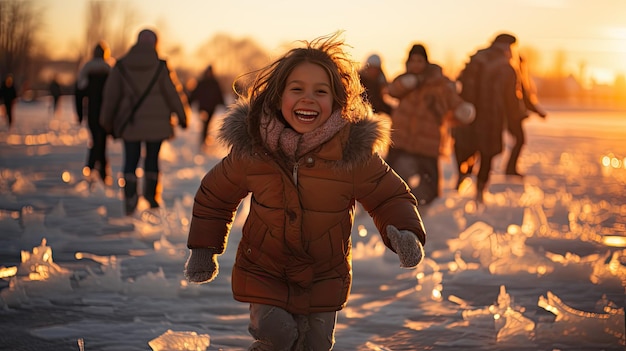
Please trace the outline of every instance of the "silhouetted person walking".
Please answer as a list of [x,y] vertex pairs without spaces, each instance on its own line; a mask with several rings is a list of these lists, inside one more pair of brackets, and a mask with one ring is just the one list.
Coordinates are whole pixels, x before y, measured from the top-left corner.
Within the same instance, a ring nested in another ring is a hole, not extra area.
[[1,94],[5,108],[6,115],[9,128],[13,125],[13,111],[15,103],[17,99],[17,90],[16,90],[13,76],[9,73],[2,82],[1,89]]
[[474,165],[479,161],[480,165],[477,176],[476,199],[479,203],[483,201],[483,194],[489,179],[492,159],[503,151],[503,134],[506,121],[520,113],[519,106],[519,101],[516,95],[517,74],[510,62],[511,58],[511,46],[517,41],[513,35],[503,33],[497,35],[490,46],[475,53],[459,76],[459,80],[462,84],[461,96],[467,101],[473,103],[476,109],[476,118],[470,125],[453,128],[454,147],[458,173],[457,189],[461,186],[463,179],[471,176]]
[[104,88],[103,103],[100,121],[106,131],[123,140],[124,144],[124,163],[123,170],[125,183],[124,187],[125,207],[127,216],[133,214],[138,204],[138,196],[137,189],[138,181],[136,172],[141,154],[142,144],[145,144],[144,177],[143,197],[147,200],[151,208],[159,208],[159,155],[162,142],[173,137],[174,129],[171,118],[172,113],[177,115],[177,122],[183,129],[187,128],[187,122],[190,111],[182,87],[173,71],[170,71],[165,60],[159,59],[157,51],[157,36],[155,32],[144,28],[138,35],[137,43],[116,63],[108,77]]
[[214,75],[213,68],[210,64],[204,72],[202,77],[195,88],[190,95],[190,104],[197,102],[198,104],[198,109],[202,123],[200,142],[201,147],[205,145],[210,132],[209,128],[210,122],[218,105],[224,105],[224,99],[222,91],[218,81]]
[[93,58],[84,65],[79,72],[76,85],[76,107],[79,123],[82,123],[84,111],[83,102],[87,101],[87,122],[91,137],[86,165],[82,174],[89,177],[94,169],[97,169],[100,179],[107,185],[112,185],[112,180],[108,168],[108,162],[106,153],[107,133],[104,128],[100,125],[100,113],[102,102],[104,86],[111,69],[109,61],[110,53],[108,46],[105,42],[100,42],[95,47],[93,51]]
[[61,87],[57,79],[56,74],[52,79],[49,86],[49,91],[51,95],[52,99],[52,111],[53,115],[56,114],[58,108],[59,102],[62,92]]
[[544,119],[548,115],[539,104],[537,97],[534,93],[528,75],[524,59],[520,55],[519,59],[518,84],[518,90],[522,97],[520,105],[520,113],[516,115],[510,115],[507,121],[507,130],[515,140],[515,144],[512,147],[505,171],[505,175],[522,176],[517,169],[518,158],[526,141],[523,125],[524,120],[529,117],[531,113],[535,113]]

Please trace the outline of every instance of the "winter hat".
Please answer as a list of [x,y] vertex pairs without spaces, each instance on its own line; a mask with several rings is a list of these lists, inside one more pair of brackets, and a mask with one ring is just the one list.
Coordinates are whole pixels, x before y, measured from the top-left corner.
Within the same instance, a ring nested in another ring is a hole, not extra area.
[[377,67],[381,67],[381,60],[380,56],[376,54],[372,54],[367,58],[366,63],[367,65]]
[[505,44],[510,45],[514,44],[516,41],[516,37],[510,34],[506,33],[501,33],[496,36],[493,42],[494,44],[497,43]]
[[96,58],[108,58],[108,47],[106,43],[102,41],[98,43],[97,43],[93,51],[93,56]]
[[137,43],[145,43],[149,44],[156,45],[157,41],[157,36],[155,32],[151,30],[147,29],[143,29],[138,35]]
[[410,51],[408,56],[410,57],[412,55],[417,54],[423,56],[426,60],[428,63],[428,56],[426,50],[426,48],[421,44],[417,44],[413,45]]

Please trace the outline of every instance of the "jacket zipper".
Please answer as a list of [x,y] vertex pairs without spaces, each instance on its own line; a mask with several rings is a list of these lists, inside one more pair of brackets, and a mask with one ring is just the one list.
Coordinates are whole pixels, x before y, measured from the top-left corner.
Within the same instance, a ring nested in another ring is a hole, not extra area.
[[299,161],[296,161],[294,164],[292,172],[292,175],[294,183],[297,187],[298,183],[298,175]]

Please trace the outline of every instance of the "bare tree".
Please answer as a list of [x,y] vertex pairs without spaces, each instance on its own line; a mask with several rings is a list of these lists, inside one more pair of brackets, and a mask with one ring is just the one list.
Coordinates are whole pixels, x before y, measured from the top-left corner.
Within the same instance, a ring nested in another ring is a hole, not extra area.
[[117,57],[126,52],[132,43],[131,39],[134,39],[132,35],[129,36],[130,29],[137,23],[138,19],[136,10],[132,6],[131,2],[125,1],[118,1],[117,6],[111,11],[115,11],[110,15],[111,19],[116,18],[118,21],[109,21],[112,27],[108,35],[110,36],[109,42],[112,56]]
[[[228,86],[229,91],[233,83],[234,79],[243,74],[253,71],[262,67],[269,62],[269,58],[266,52],[253,40],[249,38],[237,39],[225,33],[219,33],[211,38],[196,51],[196,57],[207,65],[202,70],[211,63],[216,69],[216,74],[219,78],[223,86]],[[242,77],[245,79],[240,83],[246,84],[249,83],[245,78],[251,77]]]
[[96,1],[91,1],[87,4],[86,11],[86,23],[88,23],[85,34],[85,46],[82,48],[79,61],[83,61],[89,58],[91,52],[97,43],[105,38],[107,28],[106,18],[108,14],[110,6],[110,2]]
[[129,30],[136,22],[136,13],[129,2],[125,1],[106,1],[90,0],[86,8],[86,23],[88,23],[85,33],[84,43],[79,54],[79,61],[84,61],[88,59],[97,42],[103,40],[108,43],[113,57],[123,54],[128,48],[130,44],[130,39],[128,34]]
[[35,53],[35,48],[39,47],[37,40],[42,21],[42,13],[41,9],[37,8],[32,1],[9,0],[2,0],[0,3],[0,76],[4,76],[9,73],[13,74],[17,82],[21,82],[32,78],[34,71],[30,69],[33,61],[33,57]]

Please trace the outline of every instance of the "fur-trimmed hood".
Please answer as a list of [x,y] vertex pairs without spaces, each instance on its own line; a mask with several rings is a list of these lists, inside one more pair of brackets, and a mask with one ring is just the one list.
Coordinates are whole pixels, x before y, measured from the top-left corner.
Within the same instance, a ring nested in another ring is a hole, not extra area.
[[[349,128],[349,136],[343,146],[342,158],[338,163],[343,166],[351,168],[353,165],[364,162],[370,158],[373,153],[382,153],[388,148],[391,141],[390,135],[391,127],[391,120],[387,117],[383,115],[375,115],[370,112],[367,116],[363,116],[353,123],[349,123],[345,128]],[[250,141],[251,137],[248,131],[247,117],[249,112],[250,106],[248,102],[241,98],[241,100],[229,106],[218,134],[218,140],[226,146],[236,152],[244,154],[253,154],[255,147]]]

